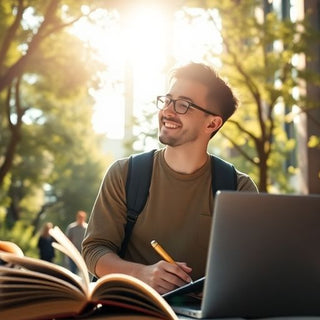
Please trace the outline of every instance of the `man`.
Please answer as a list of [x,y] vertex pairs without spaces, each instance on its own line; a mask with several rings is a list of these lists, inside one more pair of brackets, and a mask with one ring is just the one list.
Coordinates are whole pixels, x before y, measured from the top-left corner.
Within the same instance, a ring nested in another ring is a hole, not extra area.
[[[124,237],[124,226],[126,222],[126,204],[125,185],[128,168],[128,159],[117,160],[109,169],[103,181],[91,215],[83,246],[83,255],[90,271],[99,277],[114,272],[118,272],[132,275],[146,282],[161,294],[165,293],[194,279],[204,277],[214,201],[211,186],[211,164],[207,149],[209,141],[236,109],[237,101],[228,85],[210,68],[202,64],[192,63],[173,71],[170,88],[167,94],[156,99],[159,110],[159,139],[166,147],[155,152],[154,157],[153,171],[148,200],[135,225],[124,258],[120,258],[117,253]],[[256,186],[248,176],[237,171],[237,190],[257,192]],[[173,264],[162,260],[149,243],[155,239],[179,263]]]
[[[66,233],[67,236],[77,249],[80,253],[81,251],[81,246],[87,226],[86,219],[87,215],[85,211],[79,210],[76,215],[76,221],[71,223],[67,226]],[[78,273],[78,269],[76,265],[73,260],[68,258],[69,269],[74,273]]]

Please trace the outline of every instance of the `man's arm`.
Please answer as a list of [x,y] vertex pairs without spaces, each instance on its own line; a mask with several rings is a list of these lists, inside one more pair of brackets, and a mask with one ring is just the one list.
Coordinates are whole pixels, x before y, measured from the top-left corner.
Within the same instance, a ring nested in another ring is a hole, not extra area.
[[106,274],[113,273],[124,273],[135,277],[143,281],[152,287],[161,294],[165,293],[183,285],[191,281],[191,277],[187,274],[193,270],[184,263],[172,264],[162,260],[152,265],[144,265],[127,261],[122,259],[116,253],[109,252],[99,258],[96,265],[95,274],[100,277]]
[[127,172],[127,164],[123,161],[118,161],[110,167],[104,179],[90,216],[89,221],[84,240],[82,243],[82,254],[91,273],[99,277],[112,273],[122,273],[134,276],[148,284],[160,293],[164,293],[184,284],[191,280],[188,274],[192,270],[183,263],[176,265],[164,261],[160,261],[152,265],[145,265],[124,260],[117,255],[124,236],[124,226],[127,218],[126,211],[126,205],[125,184]]
[[237,174],[237,191],[255,192],[259,192],[257,187],[254,182],[248,175],[236,170]]

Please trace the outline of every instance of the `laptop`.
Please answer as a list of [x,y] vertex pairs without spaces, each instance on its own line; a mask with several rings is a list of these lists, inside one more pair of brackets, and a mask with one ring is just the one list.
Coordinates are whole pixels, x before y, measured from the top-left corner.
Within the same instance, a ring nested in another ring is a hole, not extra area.
[[[232,317],[237,318],[254,318],[296,316],[320,316],[320,195],[277,195],[273,194],[223,191],[218,191],[215,200],[215,204],[203,292],[203,299],[194,306],[192,297],[179,295],[179,290],[186,292],[192,289],[178,288],[174,294],[169,294],[166,298],[177,314],[199,319]],[[200,283],[195,283],[198,288]]]

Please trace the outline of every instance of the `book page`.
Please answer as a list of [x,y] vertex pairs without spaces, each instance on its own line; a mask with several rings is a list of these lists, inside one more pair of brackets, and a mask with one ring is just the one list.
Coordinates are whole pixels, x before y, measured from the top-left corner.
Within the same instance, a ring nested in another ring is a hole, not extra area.
[[81,279],[83,279],[83,283],[85,287],[87,292],[89,292],[89,284],[90,282],[88,270],[83,258],[80,253],[73,244],[67,236],[61,231],[59,227],[55,226],[55,227],[49,230],[50,235],[53,236],[58,243],[52,243],[53,246],[65,254],[75,262],[78,268],[81,275]]
[[[22,267],[31,271],[35,271],[36,272],[43,275],[47,275],[51,276],[55,278],[61,279],[72,284],[80,289],[83,293],[83,295],[87,296],[88,291],[82,282],[79,276],[74,274],[67,269],[61,266],[42,260],[34,258],[28,257],[20,257],[15,255],[15,254],[0,252],[0,258],[7,262],[14,264],[14,265]],[[7,269],[9,273],[10,268],[7,268]]]
[[137,311],[147,313],[170,319],[177,319],[177,317],[172,309],[166,301],[161,296],[157,291],[142,281],[129,275],[115,273],[99,278],[92,289],[91,298],[92,301],[107,305],[122,306],[126,306],[126,308],[130,308]]
[[[23,258],[10,254],[6,254],[0,253],[1,258],[12,261],[17,265],[24,265],[20,268],[9,268],[4,266],[0,266],[0,319],[20,320],[21,319],[45,319],[63,316],[71,316],[81,313],[87,304],[87,297],[78,281],[76,276],[70,272],[71,276],[66,272],[62,273],[58,272],[58,269],[44,267],[30,262],[32,258]],[[19,264],[17,258],[24,260],[28,260],[28,262]],[[29,271],[25,266],[33,268]],[[33,270],[42,270],[41,272]]]
[[[54,288],[65,293],[70,296],[72,295],[79,298],[84,299],[84,292],[79,288],[79,284],[69,280],[65,281],[64,279],[49,275],[24,269],[0,267],[0,280],[1,278],[0,286],[6,286],[11,283],[16,284],[22,283],[23,284],[37,284],[50,289]],[[0,297],[3,297],[2,293]]]
[[6,320],[15,320],[38,319],[56,319],[60,318],[69,319],[77,318],[77,314],[78,316],[84,308],[84,304],[76,300],[70,300],[66,301],[62,299],[60,301],[59,299],[53,300],[48,297],[47,299],[39,300],[38,299],[34,300],[29,303],[20,303],[10,307],[4,309],[0,309],[1,319]]

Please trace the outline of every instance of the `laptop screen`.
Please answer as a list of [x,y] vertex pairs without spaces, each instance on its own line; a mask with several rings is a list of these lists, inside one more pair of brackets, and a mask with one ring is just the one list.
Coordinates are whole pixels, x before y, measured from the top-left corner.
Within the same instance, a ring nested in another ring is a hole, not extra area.
[[320,315],[320,195],[279,195],[224,191],[216,194],[213,224],[211,235],[202,308],[202,317],[257,317]]
[[[212,226],[202,302],[194,306],[194,301],[178,295],[190,292],[191,284],[167,294],[167,298],[177,313],[197,318],[222,318],[226,317],[249,318],[279,317],[288,316],[320,316],[320,195],[278,195],[223,191],[216,194],[214,216]],[[197,283],[196,292],[200,288]]]

